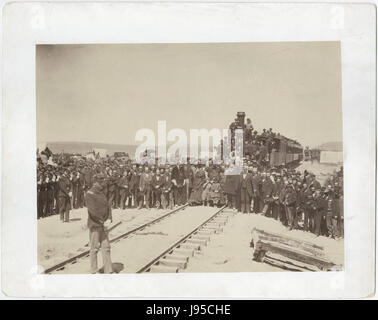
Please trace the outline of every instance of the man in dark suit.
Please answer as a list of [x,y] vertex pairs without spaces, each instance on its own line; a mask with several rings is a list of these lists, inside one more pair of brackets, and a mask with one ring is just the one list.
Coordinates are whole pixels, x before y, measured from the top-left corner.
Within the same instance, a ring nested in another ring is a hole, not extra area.
[[286,186],[285,201],[286,212],[287,214],[287,218],[289,230],[292,230],[294,227],[296,211],[296,207],[297,197],[296,192],[293,185],[290,184]]
[[43,217],[42,201],[41,198],[42,190],[41,192],[42,181],[42,177],[43,179],[41,172],[38,172],[37,175],[37,213],[38,211],[37,217],[38,219]]
[[107,180],[107,194],[110,207],[111,206],[113,206],[113,208],[116,208],[117,207],[116,198],[116,194],[118,186],[118,177],[115,171],[113,171]]
[[81,187],[80,178],[80,174],[78,171],[73,173],[72,183],[73,201],[72,199],[73,204],[73,208],[75,209],[79,208],[79,194]]
[[240,177],[240,190],[241,208],[241,212],[246,213],[250,213],[251,205],[251,201],[253,194],[253,188],[252,177],[250,173],[248,173],[248,169],[246,166],[243,168],[243,172]]
[[54,199],[54,186],[53,175],[50,171],[47,176],[46,183],[47,198],[46,199],[46,209],[45,213],[47,217],[48,216],[52,215],[53,211]]
[[271,204],[272,208],[272,214],[274,219],[277,220],[278,220],[280,213],[280,207],[279,200],[280,192],[282,187],[280,179],[276,174],[273,175],[272,194],[272,200]]
[[85,194],[88,211],[88,220],[87,225],[89,230],[90,246],[90,255],[91,273],[98,273],[99,271],[97,259],[97,254],[100,248],[101,249],[102,255],[104,273],[108,274],[113,272],[110,254],[110,245],[108,237],[108,232],[107,228],[112,220],[111,206],[108,201],[104,193],[106,186],[105,175],[99,174],[94,176],[94,182],[92,188]]
[[[83,171],[84,179],[84,195],[92,186],[92,181],[93,171],[89,166],[85,166]],[[84,196],[83,203],[84,201],[84,206],[86,206],[85,202],[85,198]]]
[[152,180],[152,188],[154,196],[155,202],[155,207],[159,209],[161,206],[162,189],[163,189],[164,182],[163,177],[164,172],[163,168],[161,174],[158,168]]
[[253,175],[252,180],[254,193],[253,194],[253,211],[254,213],[258,213],[263,209],[260,207],[261,197],[260,189],[261,185],[261,177],[257,171],[257,168],[254,168],[253,171]]
[[263,176],[261,181],[262,201],[264,205],[263,208],[263,214],[266,216],[270,215],[271,210],[272,206],[271,205],[272,199],[273,185],[269,174],[269,176],[264,171]]
[[315,213],[315,232],[316,236],[319,236],[321,232],[321,225],[323,217],[326,215],[327,205],[327,201],[322,197],[321,190],[319,189],[315,189],[312,206]]
[[53,192],[55,206],[54,209],[54,214],[59,214],[59,196],[58,198],[59,192],[59,185],[58,181],[60,178],[60,174],[58,170],[56,169],[54,173],[53,180],[54,181],[53,186],[54,191]]
[[174,195],[175,205],[184,205],[186,201],[185,196],[186,192],[185,183],[185,171],[183,166],[178,164],[172,168],[171,178],[173,185]]
[[85,184],[85,180],[84,175],[82,171],[82,168],[80,168],[79,175],[79,182],[78,199],[78,206],[79,208],[83,208],[84,204],[84,200]]
[[59,188],[58,198],[60,203],[59,206],[60,220],[63,222],[69,222],[69,212],[71,208],[70,200],[72,196],[71,186],[71,182],[69,178],[69,171],[66,169],[63,174],[60,178],[58,182]]
[[189,200],[193,184],[194,173],[192,167],[189,163],[184,166],[185,178],[186,199],[187,201]]
[[[141,194],[145,197],[144,198],[145,204],[147,209],[149,209],[151,205],[152,195],[152,175],[150,172],[149,167],[145,167],[145,171],[140,177],[140,183],[139,185]],[[143,200],[139,205],[138,209],[141,209],[143,205]]]
[[333,238],[338,238],[339,236],[338,227],[339,213],[337,207],[337,203],[334,198],[333,191],[327,188],[324,192],[325,196],[325,199],[327,203],[326,221],[328,233],[328,237]]
[[40,187],[40,213],[41,213],[40,217],[42,217],[42,218],[47,216],[46,214],[47,196],[47,185],[46,180],[47,178],[46,173],[41,173],[40,182],[39,181]]
[[118,183],[120,198],[120,207],[122,210],[126,210],[125,209],[126,200],[129,194],[129,179],[127,171],[124,171],[123,176],[119,179]]
[[315,213],[313,209],[313,194],[315,190],[315,187],[309,188],[306,183],[303,186],[303,199],[304,219],[304,230],[307,231],[314,232],[315,226],[314,228],[315,224],[314,215]]
[[133,164],[131,172],[130,171],[129,189],[132,196],[133,202],[133,204],[135,208],[139,206],[139,202],[140,198],[139,193],[139,186],[141,171],[139,170],[138,169],[136,164]]
[[162,189],[161,202],[163,209],[168,209],[166,208],[172,209],[173,205],[173,194],[172,187],[173,185],[171,179],[171,175],[169,171],[169,168],[165,169],[167,170],[162,169],[162,174],[163,182]]

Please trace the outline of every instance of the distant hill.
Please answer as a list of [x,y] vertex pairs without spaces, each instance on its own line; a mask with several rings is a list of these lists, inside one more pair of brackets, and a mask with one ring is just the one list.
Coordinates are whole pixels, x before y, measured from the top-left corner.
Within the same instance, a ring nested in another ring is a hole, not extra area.
[[54,153],[59,153],[63,152],[68,153],[74,153],[85,154],[91,151],[95,148],[105,149],[107,150],[107,154],[112,155],[116,152],[126,152],[132,157],[134,156],[137,146],[133,145],[111,144],[106,143],[86,142],[77,142],[67,141],[65,142],[47,142],[45,145]]
[[339,141],[337,142],[328,142],[324,143],[317,147],[319,149],[322,151],[343,151],[343,143]]
[[[37,144],[37,148],[41,151],[48,147],[54,154],[63,152],[66,153],[78,153],[83,155],[86,154],[94,149],[106,149],[106,153],[113,156],[114,152],[124,152],[128,153],[131,158],[134,158],[135,152],[138,146],[136,145],[108,144],[110,143],[83,142],[75,142],[71,141],[57,142],[51,141],[53,142],[41,142]],[[174,142],[167,142],[167,152],[169,147]],[[189,156],[191,147],[189,146],[187,150]],[[197,145],[198,153],[200,153],[200,149]],[[196,148],[194,145],[192,147]]]

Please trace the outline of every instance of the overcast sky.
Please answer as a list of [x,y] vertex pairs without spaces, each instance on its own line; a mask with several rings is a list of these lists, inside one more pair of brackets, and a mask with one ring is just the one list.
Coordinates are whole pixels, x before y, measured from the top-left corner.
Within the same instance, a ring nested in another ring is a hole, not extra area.
[[76,141],[135,144],[135,134],[139,128],[157,129],[157,120],[167,120],[167,128],[199,129],[227,128],[238,111],[244,111],[257,129],[270,128],[305,145],[315,146],[327,141],[342,141],[341,96],[341,67],[339,42],[310,42],[292,43],[275,43],[182,44],[57,45],[47,45],[37,46],[37,138],[39,142],[58,141]]

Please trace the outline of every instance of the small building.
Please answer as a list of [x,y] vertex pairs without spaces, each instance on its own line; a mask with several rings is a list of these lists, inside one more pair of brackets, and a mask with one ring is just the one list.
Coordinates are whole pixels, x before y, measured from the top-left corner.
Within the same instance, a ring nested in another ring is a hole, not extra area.
[[329,164],[339,164],[343,163],[343,152],[341,151],[321,151],[320,154],[320,163]]
[[329,164],[333,164],[337,165],[343,163],[343,155],[342,142],[330,142],[322,144],[320,147],[319,145],[320,155],[320,163]]

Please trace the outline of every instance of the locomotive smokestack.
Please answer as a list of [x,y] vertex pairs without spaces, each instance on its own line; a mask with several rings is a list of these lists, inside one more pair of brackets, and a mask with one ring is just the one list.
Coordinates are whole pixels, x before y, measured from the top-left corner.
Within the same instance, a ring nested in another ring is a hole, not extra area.
[[245,120],[245,112],[237,112],[237,117],[239,125],[243,128],[244,128]]

